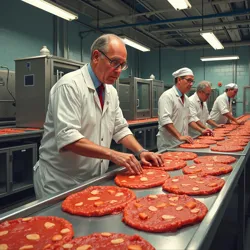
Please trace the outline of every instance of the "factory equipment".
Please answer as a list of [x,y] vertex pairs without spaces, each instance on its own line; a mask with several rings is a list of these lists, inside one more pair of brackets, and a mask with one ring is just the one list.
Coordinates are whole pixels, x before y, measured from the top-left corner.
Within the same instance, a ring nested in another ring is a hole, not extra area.
[[49,94],[50,90],[55,83],[65,74],[78,69],[82,67],[84,63],[54,56],[43,55],[39,56],[19,59],[15,60],[16,68],[16,125],[19,127],[31,127],[42,128],[45,120],[47,110]]
[[15,114],[16,110],[15,105],[15,72],[13,71],[9,71],[7,67],[0,67],[4,70],[0,70],[0,124],[6,124],[6,123],[11,121],[15,122]]
[[151,98],[152,104],[151,102],[152,112],[152,117],[158,117],[158,101],[161,95],[164,91],[164,82],[159,80],[151,79],[150,78],[151,84]]
[[207,101],[206,101],[209,112],[211,111],[214,103],[216,99],[219,95],[219,90],[215,88],[212,88],[211,94],[210,95]]
[[187,94],[188,97],[192,96],[196,91],[196,88],[194,87],[192,88],[191,88],[189,92]]
[[243,114],[249,114],[250,112],[250,86],[246,86],[248,87],[244,87],[244,91],[243,104]]
[[164,85],[164,91],[171,89],[173,86],[174,85],[170,86],[172,85]]
[[120,106],[123,112],[124,117],[128,120],[133,120],[140,119],[151,118],[151,80],[148,80],[135,77],[128,77],[130,78],[120,79],[119,82],[118,93],[120,102]]

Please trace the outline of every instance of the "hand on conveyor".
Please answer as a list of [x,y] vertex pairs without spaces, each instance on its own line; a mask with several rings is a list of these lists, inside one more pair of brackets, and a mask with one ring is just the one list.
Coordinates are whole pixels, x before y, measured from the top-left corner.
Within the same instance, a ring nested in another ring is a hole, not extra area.
[[240,125],[244,125],[245,121],[242,121],[238,122],[237,120],[237,124]]
[[218,124],[217,128],[225,128],[225,124]]
[[202,132],[202,135],[207,136],[213,136],[214,134],[212,130],[207,128],[208,129],[204,129]]
[[164,161],[161,154],[159,154],[151,152],[142,152],[140,155],[140,157],[142,165],[151,166],[153,166],[151,165],[159,167],[162,166],[164,163]]
[[181,141],[185,141],[189,143],[193,144],[193,138],[190,136],[180,136],[179,140]]
[[130,173],[138,175],[142,173],[142,168],[139,161],[136,158],[133,154],[125,153],[120,152],[112,150],[110,157],[110,161],[111,161],[116,164],[116,165],[125,167]]

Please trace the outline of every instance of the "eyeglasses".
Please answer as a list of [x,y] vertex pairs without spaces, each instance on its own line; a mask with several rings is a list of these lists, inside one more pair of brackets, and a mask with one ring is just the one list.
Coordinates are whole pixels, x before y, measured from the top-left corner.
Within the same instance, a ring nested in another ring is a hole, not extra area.
[[194,85],[195,81],[195,80],[188,78],[181,78],[184,79],[189,83],[191,84],[192,82]]
[[115,59],[115,60],[110,59],[103,51],[99,50],[98,50],[101,54],[105,56],[109,61],[112,68],[113,67],[115,69],[119,68],[121,65],[121,70],[123,71],[127,69],[128,67],[127,62],[120,63],[119,61]]
[[205,91],[201,91],[208,97],[209,97],[211,93],[206,93]]

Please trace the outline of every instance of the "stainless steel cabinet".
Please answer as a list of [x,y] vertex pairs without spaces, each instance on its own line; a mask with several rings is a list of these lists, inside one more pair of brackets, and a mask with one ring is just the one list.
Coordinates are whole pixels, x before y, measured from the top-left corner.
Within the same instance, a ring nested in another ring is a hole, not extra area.
[[[157,143],[156,136],[158,132],[158,125],[155,125],[151,126],[147,126],[139,128],[130,128],[134,136],[137,140],[144,148],[149,150],[150,151],[157,151]],[[112,141],[111,145],[111,149],[121,152],[133,153],[131,151],[127,149],[121,144],[116,144],[115,141]]]
[[35,56],[37,57],[32,57],[17,59],[15,60],[16,76],[15,93],[16,91],[16,123],[18,127],[33,127],[42,128],[45,120],[49,99],[49,94],[50,90],[57,81],[65,74],[76,70],[82,67],[84,63],[54,56]]
[[8,165],[9,158],[9,154],[8,150],[0,150],[0,197],[6,195],[9,189],[8,184],[8,175],[9,163]]
[[151,118],[151,81],[149,80],[139,78],[135,77],[129,77],[131,78],[119,79],[118,92],[120,102],[120,106],[123,112],[124,117],[128,120],[135,120],[140,119]]
[[37,160],[37,144],[29,144],[2,149],[0,151],[0,197],[2,197],[14,193],[33,187],[33,167]]

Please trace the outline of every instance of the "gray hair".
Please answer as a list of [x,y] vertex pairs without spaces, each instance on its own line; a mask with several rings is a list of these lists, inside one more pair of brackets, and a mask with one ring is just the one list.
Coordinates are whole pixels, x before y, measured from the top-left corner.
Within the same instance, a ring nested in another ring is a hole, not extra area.
[[96,39],[93,43],[91,47],[91,57],[93,52],[93,51],[98,50],[100,50],[106,53],[108,50],[108,46],[111,40],[113,39],[117,39],[119,40],[124,44],[123,40],[118,36],[114,34],[105,34],[101,36]]
[[199,82],[199,83],[197,87],[197,92],[200,91],[204,91],[205,88],[210,87],[211,89],[211,83],[208,81],[203,81]]

